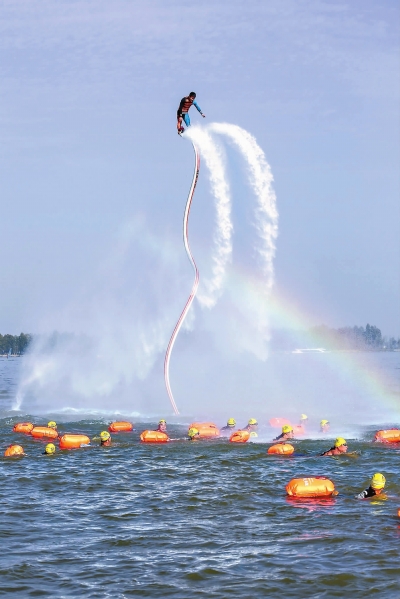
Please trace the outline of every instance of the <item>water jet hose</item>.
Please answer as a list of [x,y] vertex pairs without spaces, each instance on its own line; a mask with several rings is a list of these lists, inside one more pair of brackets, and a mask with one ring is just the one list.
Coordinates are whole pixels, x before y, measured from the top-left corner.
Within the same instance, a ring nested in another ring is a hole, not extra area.
[[175,402],[171,388],[169,376],[169,369],[171,353],[176,339],[181,327],[195,297],[198,288],[199,280],[199,272],[190,249],[188,237],[188,223],[191,205],[199,174],[200,164],[200,157],[199,152],[196,146],[192,141],[195,157],[195,166],[192,183],[189,192],[186,204],[183,221],[183,238],[186,252],[193,267],[195,276],[190,295],[176,325],[171,336],[166,352],[164,363],[164,373],[165,383],[168,395],[175,414],[180,414]]

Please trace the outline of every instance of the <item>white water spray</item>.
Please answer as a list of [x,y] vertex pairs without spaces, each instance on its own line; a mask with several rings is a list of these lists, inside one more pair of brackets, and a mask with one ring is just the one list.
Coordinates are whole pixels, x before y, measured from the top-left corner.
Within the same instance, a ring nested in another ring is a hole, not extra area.
[[205,129],[193,126],[185,132],[185,136],[193,141],[197,146],[209,172],[211,190],[215,198],[216,216],[216,228],[214,234],[214,247],[212,271],[212,278],[203,280],[200,292],[196,296],[203,307],[212,308],[216,303],[222,292],[225,280],[227,264],[230,262],[232,254],[232,238],[233,226],[231,220],[231,201],[229,184],[227,179],[222,148],[216,143]]
[[276,249],[275,242],[278,232],[278,215],[275,192],[272,187],[273,178],[270,167],[261,148],[254,137],[247,131],[236,125],[225,123],[212,123],[209,127],[211,131],[228,137],[241,151],[249,166],[249,182],[254,191],[258,203],[255,226],[261,240],[261,246],[255,245],[263,263],[263,272],[266,277],[265,283],[267,293],[272,289],[274,278],[273,261]]

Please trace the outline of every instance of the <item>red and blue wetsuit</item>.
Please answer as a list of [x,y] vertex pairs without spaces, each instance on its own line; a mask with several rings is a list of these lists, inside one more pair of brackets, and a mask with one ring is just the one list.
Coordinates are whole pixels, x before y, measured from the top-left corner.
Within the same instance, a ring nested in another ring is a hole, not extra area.
[[182,117],[187,127],[191,126],[190,125],[190,118],[188,112],[190,108],[193,104],[202,115],[201,109],[193,97],[188,96],[181,99],[177,114],[178,118]]

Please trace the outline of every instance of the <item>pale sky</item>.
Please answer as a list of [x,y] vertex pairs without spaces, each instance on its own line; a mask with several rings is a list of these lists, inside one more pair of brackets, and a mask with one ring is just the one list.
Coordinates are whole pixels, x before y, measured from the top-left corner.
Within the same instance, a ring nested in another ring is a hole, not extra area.
[[[1,89],[0,94],[1,174],[0,333],[39,332],[68,326],[56,315],[84,296],[94,276],[98,281],[105,261],[116,252],[127,223],[137,222],[138,252],[132,262],[131,290],[149,307],[163,291],[148,273],[152,269],[171,286],[166,296],[188,291],[192,276],[182,244],[180,223],[193,168],[191,147],[176,135],[175,117],[180,98],[194,90],[208,121],[236,123],[255,135],[271,166],[280,217],[275,264],[275,297],[293,300],[307,325],[324,323],[333,326],[376,324],[387,335],[400,335],[399,171],[399,5],[397,0],[340,2],[336,0],[205,0],[201,2],[166,0],[2,0],[0,8]],[[191,224],[193,252],[201,257],[209,217],[206,177],[202,171]],[[241,251],[241,219],[246,209],[237,193],[237,252]],[[187,279],[163,272],[163,266],[187,273]],[[111,324],[119,319],[114,297]],[[284,318],[276,321],[271,324],[284,327]],[[198,114],[193,110],[192,120],[199,122]]]

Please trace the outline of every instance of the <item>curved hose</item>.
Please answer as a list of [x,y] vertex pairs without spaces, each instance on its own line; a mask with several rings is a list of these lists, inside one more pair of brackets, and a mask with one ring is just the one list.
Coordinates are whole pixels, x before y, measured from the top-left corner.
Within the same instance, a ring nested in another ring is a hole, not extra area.
[[166,388],[175,414],[180,414],[172,393],[169,377],[169,368],[171,353],[176,339],[180,329],[194,299],[196,294],[199,282],[199,272],[191,252],[188,239],[188,222],[191,204],[193,197],[199,174],[200,164],[200,156],[197,148],[193,142],[192,143],[195,155],[195,167],[192,182],[188,196],[185,209],[183,221],[183,236],[186,252],[193,267],[195,276],[190,295],[176,325],[171,336],[166,352],[164,363],[164,375]]

